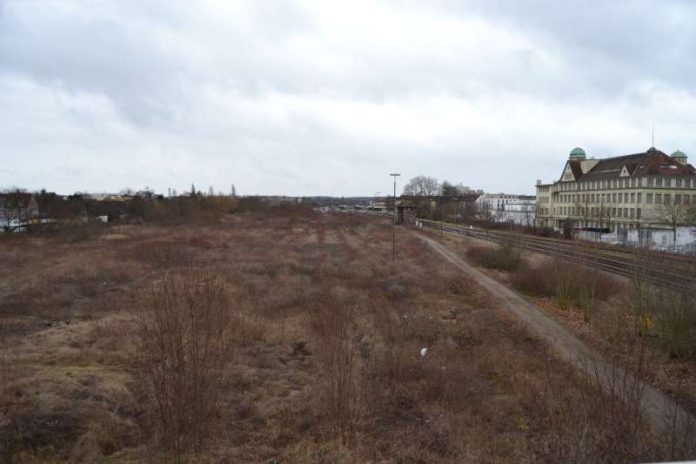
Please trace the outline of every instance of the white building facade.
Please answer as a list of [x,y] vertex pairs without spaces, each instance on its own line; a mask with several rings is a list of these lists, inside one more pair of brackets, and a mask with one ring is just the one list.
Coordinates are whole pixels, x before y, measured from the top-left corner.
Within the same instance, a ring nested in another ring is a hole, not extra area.
[[641,244],[658,248],[667,247],[664,243],[665,230],[671,232],[671,248],[690,246],[696,211],[696,169],[687,162],[687,156],[679,150],[670,156],[652,147],[645,152],[601,159],[587,158],[582,148],[576,148],[571,151],[558,180],[549,184],[537,183],[536,225],[580,236],[590,235],[624,244]]
[[507,223],[525,226],[532,226],[535,222],[536,200],[535,196],[500,193],[484,193],[478,197],[475,203],[477,207],[477,213],[480,219],[489,219],[495,222],[502,223]]

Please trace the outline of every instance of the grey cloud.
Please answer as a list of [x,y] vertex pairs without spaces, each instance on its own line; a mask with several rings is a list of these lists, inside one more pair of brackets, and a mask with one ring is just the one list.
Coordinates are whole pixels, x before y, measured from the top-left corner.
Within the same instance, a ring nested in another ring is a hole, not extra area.
[[[687,2],[634,0],[630,2],[484,1],[392,2],[388,3],[354,2],[351,18],[324,19],[327,2],[191,2],[150,0],[109,2],[5,0],[0,13],[0,154],[3,159],[22,153],[11,173],[0,171],[0,184],[17,184],[30,177],[33,187],[56,185],[57,189],[118,189],[116,182],[136,187],[135,181],[158,188],[237,183],[243,193],[365,194],[381,189],[384,174],[398,167],[406,175],[427,174],[490,189],[529,192],[535,179],[553,177],[567,149],[580,143],[607,154],[645,148],[639,137],[652,118],[662,118],[665,143],[696,152],[696,140],[690,140],[686,129],[693,123],[696,77],[695,5]],[[62,169],[60,177],[50,176],[51,168]],[[506,167],[494,171],[490,163]]]

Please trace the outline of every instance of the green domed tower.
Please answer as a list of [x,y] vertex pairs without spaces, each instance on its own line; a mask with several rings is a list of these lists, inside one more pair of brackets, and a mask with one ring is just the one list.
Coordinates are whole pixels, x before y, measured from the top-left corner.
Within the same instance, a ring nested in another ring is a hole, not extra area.
[[584,150],[580,147],[576,147],[570,151],[569,159],[572,160],[583,160],[586,158],[586,154]]
[[675,151],[677,152],[672,153],[671,157],[676,161],[683,165],[687,165],[687,157],[685,153],[679,150]]

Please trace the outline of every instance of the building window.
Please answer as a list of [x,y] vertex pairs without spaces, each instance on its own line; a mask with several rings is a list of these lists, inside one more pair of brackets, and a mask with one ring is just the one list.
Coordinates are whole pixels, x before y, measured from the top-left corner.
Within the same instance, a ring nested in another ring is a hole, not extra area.
[[684,203],[688,205],[689,203],[690,205],[690,196],[687,194],[685,194],[684,197]]
[[623,208],[623,212],[624,218],[627,218],[628,216],[628,208]]
[[642,194],[643,193],[639,192],[637,194],[637,203],[640,204],[641,204],[642,198]]
[[615,203],[617,202],[617,197],[616,193],[613,193],[612,196],[612,202]]
[[635,197],[635,193],[631,193],[630,195],[630,199],[631,203],[635,203],[636,198]]
[[659,178],[655,180],[655,183],[656,187],[662,187],[663,183],[663,179]]
[[677,204],[681,204],[682,196],[681,194],[675,194],[674,203]]
[[637,219],[641,219],[641,208],[637,208],[636,211],[636,217]]
[[616,216],[616,208],[611,208],[611,216],[614,217]]
[[652,178],[647,178],[647,185],[648,187],[652,187],[654,184],[654,179]]
[[671,201],[671,194],[667,193],[668,194],[664,194],[664,204],[669,204]]
[[624,193],[624,203],[628,203],[628,193]]
[[646,203],[648,204],[652,204],[653,202],[653,194],[651,193],[647,193],[646,196]]
[[630,218],[634,218],[635,213],[635,209],[634,208],[630,208]]
[[662,202],[662,194],[658,194],[660,193],[656,194],[655,195],[655,204],[661,204]]
[[682,180],[683,179],[680,178],[676,179],[676,186],[677,188],[681,188],[682,186]]

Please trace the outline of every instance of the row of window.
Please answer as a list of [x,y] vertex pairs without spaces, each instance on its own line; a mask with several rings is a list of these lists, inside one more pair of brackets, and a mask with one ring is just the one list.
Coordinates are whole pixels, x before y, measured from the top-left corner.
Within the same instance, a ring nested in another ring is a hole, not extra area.
[[624,178],[588,181],[568,182],[560,182],[560,191],[594,190],[605,189],[635,188],[640,187],[675,188],[696,188],[696,178],[657,177],[643,177],[639,178]]
[[[643,204],[642,192],[618,192],[620,193],[584,194],[563,194],[559,195],[559,203],[570,203],[589,204],[596,203],[607,204],[611,203],[618,204]],[[684,205],[696,204],[696,194],[683,194],[681,193],[673,195],[669,193],[646,193],[645,198],[645,204],[673,204],[686,204]]]
[[[631,229],[634,229],[638,227],[636,223],[619,223],[597,222],[588,222],[587,225],[581,225],[589,228],[608,228],[612,231]],[[563,220],[557,220],[556,223],[557,227],[561,228],[563,225]]]
[[585,218],[594,217],[629,218],[641,219],[642,208],[618,208],[614,207],[610,208],[594,207],[585,208],[579,207],[556,207],[554,210],[555,215],[585,217]]

